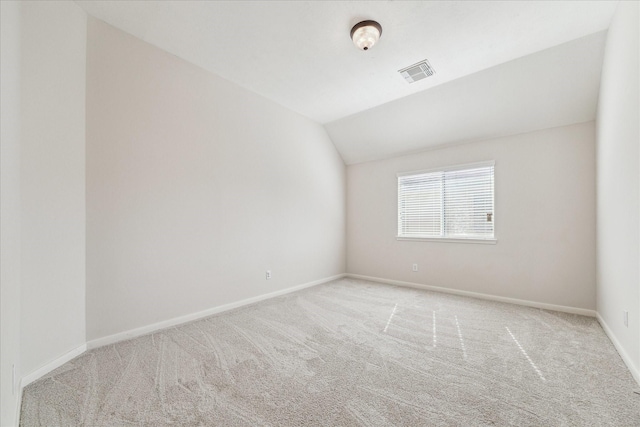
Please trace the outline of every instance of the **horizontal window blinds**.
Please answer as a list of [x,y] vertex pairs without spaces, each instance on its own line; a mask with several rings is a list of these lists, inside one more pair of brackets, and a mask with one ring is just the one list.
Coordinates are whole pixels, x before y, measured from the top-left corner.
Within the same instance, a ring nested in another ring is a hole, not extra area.
[[494,165],[427,172],[398,176],[398,237],[485,238],[494,238]]
[[442,196],[443,178],[443,171],[425,174],[398,177],[398,191],[399,197],[398,204],[399,210],[398,219],[399,235],[406,236],[440,236],[443,231],[442,217],[443,209]]

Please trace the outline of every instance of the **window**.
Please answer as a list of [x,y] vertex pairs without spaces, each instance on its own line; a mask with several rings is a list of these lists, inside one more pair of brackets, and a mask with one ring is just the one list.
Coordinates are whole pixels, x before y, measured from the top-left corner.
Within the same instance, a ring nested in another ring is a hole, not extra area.
[[464,240],[491,243],[495,243],[494,226],[494,161],[469,165],[465,165],[420,172],[398,174],[398,239],[434,239],[452,241]]

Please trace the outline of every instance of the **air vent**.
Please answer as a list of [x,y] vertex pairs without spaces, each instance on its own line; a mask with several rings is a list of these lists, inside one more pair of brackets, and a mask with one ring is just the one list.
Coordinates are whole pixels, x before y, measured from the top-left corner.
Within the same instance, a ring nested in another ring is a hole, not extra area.
[[426,60],[424,60],[398,71],[405,79],[409,83],[413,83],[417,81],[421,80],[433,75],[435,71]]

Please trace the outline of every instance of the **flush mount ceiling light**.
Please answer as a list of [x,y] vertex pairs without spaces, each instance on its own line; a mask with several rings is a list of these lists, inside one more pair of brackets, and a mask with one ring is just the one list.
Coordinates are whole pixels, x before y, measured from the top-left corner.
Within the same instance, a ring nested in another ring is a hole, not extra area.
[[351,37],[355,45],[360,49],[365,51],[370,49],[378,40],[382,34],[382,30],[381,26],[377,21],[367,20],[357,23],[351,30]]

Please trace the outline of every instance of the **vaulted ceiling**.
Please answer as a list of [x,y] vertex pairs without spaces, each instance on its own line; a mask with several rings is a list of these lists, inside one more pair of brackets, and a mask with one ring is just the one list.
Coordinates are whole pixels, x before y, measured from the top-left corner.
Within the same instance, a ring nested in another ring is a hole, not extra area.
[[[177,56],[274,101],[324,125],[347,164],[388,157],[441,144],[521,132],[590,120],[595,116],[605,33],[618,2],[614,1],[445,1],[441,2],[411,1],[102,1],[77,1],[89,14]],[[349,37],[351,26],[364,19],[375,19],[384,27],[380,42],[367,53],[356,49]],[[409,85],[397,70],[427,58],[437,74]]]

